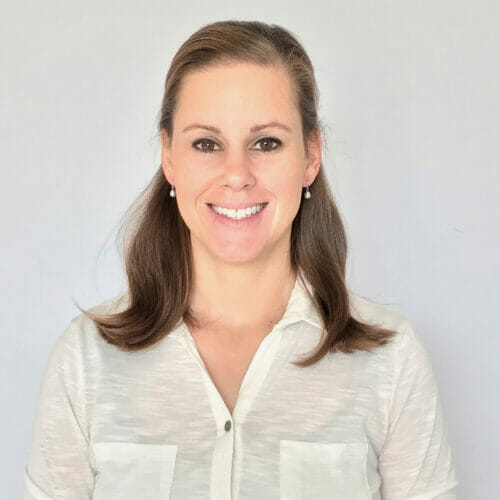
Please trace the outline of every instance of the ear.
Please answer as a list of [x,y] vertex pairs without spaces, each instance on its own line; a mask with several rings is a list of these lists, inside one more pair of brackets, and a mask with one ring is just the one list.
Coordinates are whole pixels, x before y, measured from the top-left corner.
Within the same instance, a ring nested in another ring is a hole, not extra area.
[[175,182],[173,172],[173,168],[171,158],[171,138],[169,138],[165,130],[161,130],[161,166],[165,176],[167,180],[171,185],[175,186]]
[[307,186],[311,185],[315,179],[319,171],[321,165],[322,157],[322,141],[320,132],[317,128],[312,134],[308,141],[307,161],[306,168],[304,176],[304,185]]

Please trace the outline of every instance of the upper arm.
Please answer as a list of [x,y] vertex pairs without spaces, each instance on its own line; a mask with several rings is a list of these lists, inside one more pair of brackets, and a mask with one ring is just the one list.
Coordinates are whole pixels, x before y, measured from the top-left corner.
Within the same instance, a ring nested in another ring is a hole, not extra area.
[[24,500],[39,500],[62,499],[66,500],[91,498],[93,489],[94,475],[88,459],[88,432],[85,413],[85,392],[82,359],[77,333],[70,323],[51,350],[40,388],[36,407],[31,444],[24,474]]
[[384,500],[407,500],[456,499],[454,487],[458,484],[453,464],[440,396],[429,354],[421,341],[408,323],[402,335],[389,410],[389,427],[385,442],[379,456],[379,469],[382,479],[382,493]]

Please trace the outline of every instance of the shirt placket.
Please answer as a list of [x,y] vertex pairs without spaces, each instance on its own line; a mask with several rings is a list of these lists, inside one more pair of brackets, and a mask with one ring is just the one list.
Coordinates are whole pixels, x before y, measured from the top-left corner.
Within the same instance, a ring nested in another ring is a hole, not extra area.
[[279,346],[285,322],[278,322],[271,331],[262,341],[254,355],[243,379],[235,406],[231,415],[210,376],[199,353],[193,338],[184,324],[184,338],[188,349],[201,369],[206,390],[216,425],[216,437],[211,468],[210,500],[237,500],[237,493],[241,475],[242,448],[241,427],[266,377]]

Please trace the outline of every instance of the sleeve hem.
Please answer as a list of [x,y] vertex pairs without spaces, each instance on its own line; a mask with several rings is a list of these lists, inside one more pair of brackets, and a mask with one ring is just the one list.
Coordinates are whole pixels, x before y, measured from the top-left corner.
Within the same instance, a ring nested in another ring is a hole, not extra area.
[[[25,493],[24,500],[30,500],[32,499],[37,500],[54,500],[43,492],[33,481],[29,475],[27,471],[27,467],[25,467],[24,472],[24,485]],[[29,493],[30,496],[26,497],[26,493]]]
[[458,485],[458,481],[456,480],[442,488],[426,493],[415,496],[409,497],[408,500],[428,500],[439,499],[441,495],[443,495],[446,493],[450,493],[453,495],[445,498],[452,500],[456,498],[455,491],[451,491]]

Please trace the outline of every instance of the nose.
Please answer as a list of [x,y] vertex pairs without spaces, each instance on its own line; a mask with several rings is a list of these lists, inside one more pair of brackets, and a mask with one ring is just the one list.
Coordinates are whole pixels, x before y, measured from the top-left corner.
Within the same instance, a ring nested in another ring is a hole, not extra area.
[[236,191],[247,189],[255,184],[255,177],[251,163],[251,159],[246,156],[244,152],[234,152],[231,154],[227,155],[224,161],[222,182],[225,187],[231,188]]

